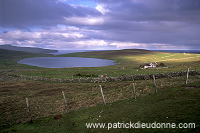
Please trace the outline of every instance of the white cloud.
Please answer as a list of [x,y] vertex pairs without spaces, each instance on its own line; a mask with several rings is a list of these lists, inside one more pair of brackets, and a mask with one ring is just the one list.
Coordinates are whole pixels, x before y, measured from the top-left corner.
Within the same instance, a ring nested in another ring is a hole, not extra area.
[[112,45],[118,47],[116,48],[121,48],[134,47],[138,47],[141,46],[139,47],[143,46],[142,47],[146,46],[146,44],[140,43],[124,42],[114,42],[109,45]]
[[8,42],[6,42],[2,39],[0,39],[0,45],[3,45],[7,43]]
[[[42,45],[39,47],[45,47],[44,45],[53,43],[51,44],[55,45],[59,42],[65,42],[80,39],[85,37],[85,35],[79,32],[78,28],[74,27],[66,27],[62,28],[58,27],[58,28],[50,30],[44,30],[32,31],[32,32],[16,30],[7,32],[5,33],[0,33],[0,43],[1,45],[5,44],[9,44],[25,46],[29,46]],[[56,43],[54,43],[55,41]]]
[[67,24],[82,25],[102,25],[104,23],[104,19],[101,17],[72,17],[68,18],[65,18]]
[[[39,30],[36,32],[19,31],[19,30],[12,31],[5,33],[1,33],[0,36],[0,43],[1,45],[6,44],[10,44],[24,46],[33,46],[50,48],[61,49],[105,49],[109,48],[118,49],[136,48],[143,49],[174,49],[179,49],[179,47],[175,45],[170,44],[158,43],[137,43],[130,41],[120,41],[100,39],[95,39],[90,38],[92,34],[96,34],[92,37],[95,37],[98,33],[99,35],[103,34],[102,31],[94,30],[90,30],[84,29],[68,26],[60,26],[51,30]],[[182,47],[182,49],[187,49],[186,47]]]
[[76,31],[80,30],[80,28],[75,26],[71,26],[61,25],[57,25],[57,27],[53,30],[55,30],[59,31],[57,30],[66,32],[66,30],[69,31]]
[[75,31],[81,30],[80,29],[80,28],[73,26],[68,26],[67,25],[66,30]]
[[40,38],[41,33],[37,32],[25,32],[18,30],[13,30],[15,31],[11,31],[4,34],[5,37],[13,39],[26,39],[24,38],[28,39],[29,37],[29,39],[33,38],[37,39],[35,38]]
[[[118,42],[113,42],[109,44],[113,46],[114,46],[119,49],[133,48],[140,49],[151,49],[151,50],[164,49],[162,50],[166,49],[170,50],[175,49],[179,49],[179,47],[175,45],[171,44],[155,43],[140,43],[126,42],[122,42],[116,41]],[[182,49],[187,49],[187,47],[182,47]]]
[[76,45],[77,48],[90,47],[96,47],[103,46],[107,46],[108,44],[106,41],[102,40],[88,40],[84,41],[79,41],[74,43],[78,45]]
[[96,6],[96,10],[97,10],[103,14],[104,15],[108,12],[110,11],[107,9],[105,9],[104,5],[101,4]]
[[[161,50],[180,50],[180,46],[178,46],[171,44],[155,43],[150,44],[151,47],[148,48],[152,50],[158,50],[156,49]],[[188,49],[188,47],[186,46],[181,46],[181,50]]]

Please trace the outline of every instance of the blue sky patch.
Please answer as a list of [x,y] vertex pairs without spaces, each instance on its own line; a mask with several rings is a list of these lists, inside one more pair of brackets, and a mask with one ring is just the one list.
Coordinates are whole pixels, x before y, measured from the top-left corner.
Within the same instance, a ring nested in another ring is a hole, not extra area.
[[92,8],[96,7],[97,4],[96,1],[92,0],[70,0],[66,2],[69,4],[80,5],[82,5],[88,7],[94,7]]

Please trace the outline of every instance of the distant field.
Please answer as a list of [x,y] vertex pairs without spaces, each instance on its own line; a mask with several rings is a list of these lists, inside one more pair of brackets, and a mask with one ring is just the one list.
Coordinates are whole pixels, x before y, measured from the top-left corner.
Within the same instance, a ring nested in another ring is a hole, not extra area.
[[[200,65],[200,54],[194,54],[174,53],[170,53],[154,52],[146,50],[139,50],[130,49],[126,50],[104,51],[87,52],[77,53],[66,54],[64,55],[58,55],[62,57],[64,56],[73,57],[87,57],[92,58],[111,59],[113,60],[118,64],[113,66],[97,67],[91,68],[93,67],[81,68],[73,68],[51,69],[43,69],[36,72],[23,72],[22,74],[28,75],[31,76],[41,76],[49,78],[76,78],[78,74],[85,75],[107,75],[113,77],[124,75],[142,74],[161,73],[177,71],[186,71],[188,67],[192,70],[200,70],[199,63]],[[138,69],[141,64],[151,63],[152,62],[163,63],[168,67],[166,68],[144,69]]]

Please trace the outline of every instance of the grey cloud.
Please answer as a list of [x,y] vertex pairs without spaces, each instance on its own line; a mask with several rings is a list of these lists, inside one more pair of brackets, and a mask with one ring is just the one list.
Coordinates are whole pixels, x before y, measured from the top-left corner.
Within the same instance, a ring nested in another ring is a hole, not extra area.
[[198,35],[200,34],[200,16],[199,18],[200,10],[200,1],[198,0],[137,0],[129,0],[125,1],[119,0],[110,0],[106,1],[102,0],[99,0],[100,3],[104,5],[104,7],[109,9],[110,11],[105,14],[105,20],[104,24],[100,27],[93,27],[98,30],[102,30],[103,33],[107,33],[107,39],[112,40],[125,41],[129,41],[139,43],[164,43],[173,44],[178,47],[179,46],[186,46],[199,48],[200,39]]
[[[75,47],[74,42],[78,42],[90,40],[103,40],[110,43],[115,42],[147,43],[151,49],[151,43],[170,44],[176,46],[177,48],[186,47],[196,48],[200,49],[199,45],[200,41],[199,34],[200,36],[200,0],[97,0],[105,9],[109,11],[104,14],[102,14],[94,8],[79,6],[73,6],[60,2],[57,0],[0,0],[1,4],[0,5],[5,5],[0,9],[2,21],[0,26],[9,27],[7,26],[13,27],[24,28],[35,26],[40,26],[47,32],[51,32],[48,34],[42,34],[39,39],[26,36],[17,38],[10,38],[6,36],[9,32],[2,33],[1,38],[13,41],[25,41],[32,40],[39,44],[43,42],[50,45],[67,46],[68,44],[70,48]],[[61,34],[53,34],[54,32],[61,33],[71,33],[67,29],[62,31],[53,31],[51,27],[58,24],[69,25],[77,27],[79,29],[77,32],[85,36],[80,38],[70,37],[65,37]],[[91,24],[87,24],[85,18],[91,18]],[[103,19],[103,21],[95,22],[95,18]],[[69,18],[68,23],[63,17]],[[84,45],[86,47],[90,47],[89,46]],[[31,27],[30,32],[31,34]]]
[[200,18],[198,17],[200,13],[200,1],[198,0],[155,0],[143,1],[145,0],[138,1],[140,0],[135,0],[135,2],[130,0],[126,1],[118,0],[110,0],[106,2],[102,0],[101,2],[105,5],[105,7],[109,8],[110,12],[106,15],[108,15],[113,19],[119,20],[136,21],[191,21],[196,22],[194,21],[200,22]]
[[90,8],[83,7],[77,6],[79,7],[74,7],[70,5],[65,3],[59,2],[56,0],[2,0],[0,1],[1,9],[0,7],[1,17],[0,15],[1,21],[0,26],[9,27],[17,27],[22,28],[34,26],[49,26],[60,24],[64,24],[65,22],[64,17],[71,17],[75,16],[84,17],[89,15],[94,16],[102,15],[99,12],[94,9]]

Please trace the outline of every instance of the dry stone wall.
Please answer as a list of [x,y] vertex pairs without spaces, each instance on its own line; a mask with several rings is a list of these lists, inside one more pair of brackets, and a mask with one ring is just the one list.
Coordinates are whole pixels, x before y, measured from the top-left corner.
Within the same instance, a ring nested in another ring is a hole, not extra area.
[[[30,76],[17,74],[9,73],[8,76],[14,76],[20,78],[20,80],[39,80],[52,82],[56,82],[73,83],[92,83],[111,82],[124,81],[141,80],[146,80],[153,79],[153,75],[158,79],[159,78],[169,78],[173,77],[186,76],[187,72],[185,72],[181,71],[181,72],[162,73],[154,74],[148,74],[132,75],[124,75],[117,77],[113,77],[95,78],[78,78],[70,79],[52,78],[48,78],[37,76]],[[189,74],[191,76],[200,75],[200,72],[196,71],[190,71]]]

